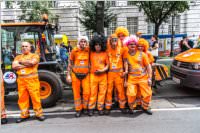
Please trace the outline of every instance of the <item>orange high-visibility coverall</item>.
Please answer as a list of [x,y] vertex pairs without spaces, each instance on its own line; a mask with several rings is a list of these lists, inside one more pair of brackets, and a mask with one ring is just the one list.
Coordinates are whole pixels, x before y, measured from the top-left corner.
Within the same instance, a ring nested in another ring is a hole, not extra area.
[[[79,111],[83,109],[87,109],[88,107],[89,100],[90,94],[90,87],[89,82],[90,84],[89,77],[89,48],[84,48],[86,49],[82,50],[78,48],[77,48],[73,50],[72,51],[70,55],[70,61],[73,62],[72,71],[72,87],[74,96],[74,100],[75,106],[76,111]],[[79,73],[86,74],[88,75],[83,79],[81,80],[76,77],[75,73]],[[82,96],[84,97],[81,97],[81,87],[82,89]]]
[[126,99],[125,95],[124,84],[124,78],[121,77],[123,72],[123,54],[125,53],[126,49],[126,48],[119,46],[118,45],[116,49],[112,49],[111,47],[108,49],[107,50],[109,60],[109,64],[108,81],[108,87],[106,97],[105,103],[106,107],[106,109],[111,109],[112,103],[113,86],[116,89],[119,100],[119,104],[120,108],[125,108]]
[[147,55],[142,52],[137,51],[135,55],[131,56],[127,51],[124,57],[125,61],[126,59],[128,63],[128,69],[129,67],[128,74],[128,85],[127,90],[128,102],[130,109],[134,109],[135,106],[136,108],[136,98],[138,90],[139,89],[141,93],[142,99],[142,106],[144,109],[148,109],[151,99],[152,93],[151,88],[148,84],[148,76],[146,73],[146,66],[150,64],[149,63]]
[[107,89],[107,74],[106,72],[101,74],[95,74],[96,69],[97,70],[101,70],[104,69],[107,64],[109,63],[108,58],[108,56],[106,52],[102,52],[98,53],[94,52],[91,52],[90,57],[90,62],[91,66],[90,73],[90,83],[91,93],[89,103],[89,109],[95,109],[96,105],[96,100],[97,102],[97,109],[99,110],[103,110],[104,106],[106,93]]
[[1,70],[1,118],[6,118],[5,106],[4,97],[4,93],[5,89],[4,91],[4,85],[2,72]]
[[[38,72],[37,67],[38,69],[38,64],[35,65],[31,67],[28,67],[17,70],[18,78],[17,77],[18,89],[18,98],[19,96],[18,103],[19,107],[21,111],[21,118],[25,118],[29,117],[29,95],[30,95],[33,106],[34,111],[36,116],[39,117],[43,115],[43,112],[41,104],[40,93],[40,84],[38,76]],[[26,55],[24,55],[24,54],[16,56],[13,63],[20,61],[30,60],[35,59],[39,62],[39,56],[36,54],[30,53]]]
[[[154,61],[154,58],[151,52],[149,50],[148,52],[149,46],[149,44],[147,40],[143,38],[140,38],[138,42],[138,45],[145,47],[144,48],[143,52],[147,55],[148,59],[150,64],[152,65]],[[137,105],[141,105],[142,101],[141,103],[142,99],[141,101],[142,98],[140,90],[138,88],[137,97]]]

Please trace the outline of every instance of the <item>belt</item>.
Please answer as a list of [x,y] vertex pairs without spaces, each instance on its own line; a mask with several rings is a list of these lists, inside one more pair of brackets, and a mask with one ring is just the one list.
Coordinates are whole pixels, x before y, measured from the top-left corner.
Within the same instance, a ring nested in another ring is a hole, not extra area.
[[143,73],[139,74],[129,74],[127,75],[134,76],[143,76],[147,73]]
[[73,66],[73,68],[90,68],[87,66]]
[[112,69],[108,71],[110,72],[123,72],[123,71],[122,67],[121,69]]
[[38,76],[38,73],[30,73],[32,74],[24,75],[18,75],[19,78],[26,78]]

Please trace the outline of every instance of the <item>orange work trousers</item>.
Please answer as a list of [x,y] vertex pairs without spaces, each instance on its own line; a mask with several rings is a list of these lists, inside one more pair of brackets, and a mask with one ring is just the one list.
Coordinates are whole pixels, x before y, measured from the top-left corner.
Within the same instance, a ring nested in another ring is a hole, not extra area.
[[[74,73],[72,73],[72,86],[74,98],[75,110],[78,111],[82,110],[83,109],[88,109],[88,106],[90,94],[90,85],[89,74],[87,74],[87,76],[83,79],[82,80],[78,79]],[[82,87],[82,91],[81,90]],[[81,95],[82,92],[82,96]]]
[[[6,91],[4,90],[4,85],[2,80],[2,83],[1,83],[1,118],[6,118],[6,112],[5,112],[4,91]],[[2,79],[3,80],[3,79]]]
[[112,104],[113,88],[114,86],[116,91],[115,92],[114,90],[115,96],[117,92],[117,94],[120,108],[123,109],[121,108],[125,108],[126,99],[125,97],[124,82],[124,78],[121,78],[122,72],[109,72],[108,75],[108,87],[106,97],[105,103],[106,107],[106,109],[111,109]]
[[25,118],[29,117],[29,107],[30,105],[29,100],[29,96],[30,96],[33,106],[34,111],[36,116],[39,117],[43,115],[43,112],[41,104],[40,93],[40,83],[38,77],[38,76],[25,77],[21,77],[19,76],[17,80],[18,86],[18,98],[19,96],[18,103],[19,107],[21,111],[21,118]]
[[91,73],[90,76],[90,83],[91,93],[89,103],[89,109],[95,109],[96,105],[96,101],[97,103],[97,109],[99,110],[103,110],[104,108],[105,99],[106,95],[107,87],[107,74],[105,73],[98,75],[93,74],[95,73]]
[[148,85],[148,81],[146,77],[142,78],[138,78],[136,81],[136,78],[130,75],[128,77],[128,83],[127,92],[129,108],[132,109],[134,109],[135,108],[137,104],[136,105],[137,99],[136,101],[138,90],[139,90],[141,94],[141,102],[142,106],[144,109],[148,109],[150,105],[152,95],[152,91],[150,86]]

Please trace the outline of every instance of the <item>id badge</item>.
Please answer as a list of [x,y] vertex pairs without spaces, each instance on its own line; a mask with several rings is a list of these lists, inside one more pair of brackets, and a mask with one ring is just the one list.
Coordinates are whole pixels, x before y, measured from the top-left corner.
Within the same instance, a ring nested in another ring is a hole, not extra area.
[[115,69],[116,67],[116,65],[112,65],[112,69]]
[[83,65],[84,63],[84,61],[80,61],[80,64]]
[[21,70],[21,74],[26,74],[26,71],[25,70]]

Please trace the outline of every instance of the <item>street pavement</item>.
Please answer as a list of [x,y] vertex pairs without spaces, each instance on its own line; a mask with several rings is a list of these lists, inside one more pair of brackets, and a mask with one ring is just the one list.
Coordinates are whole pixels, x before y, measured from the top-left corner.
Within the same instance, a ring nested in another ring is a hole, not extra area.
[[[15,119],[18,117],[20,112],[17,105],[17,98],[16,94],[11,95],[6,97],[6,104],[9,121],[9,124],[2,126],[0,133],[9,133],[11,132],[16,133],[20,132],[21,133],[53,133],[57,132],[76,133],[105,133],[109,132],[114,133],[142,133],[146,132],[153,133],[200,133],[200,127],[198,122],[200,121],[200,91],[189,88],[180,88],[173,80],[168,80],[160,83],[163,85],[158,88],[156,95],[152,99],[152,107],[153,115],[151,116],[147,115],[140,111],[132,115],[128,114],[122,114],[118,109],[114,109],[109,116],[100,116],[96,113],[93,117],[86,116],[84,115],[79,118],[75,118],[74,115],[73,95],[71,90],[65,90],[64,93],[63,98],[59,101],[55,107],[44,109],[45,114],[47,118],[44,122],[39,122],[33,117],[26,122],[18,124],[15,123]],[[32,114],[33,116],[33,112],[31,109]]]

